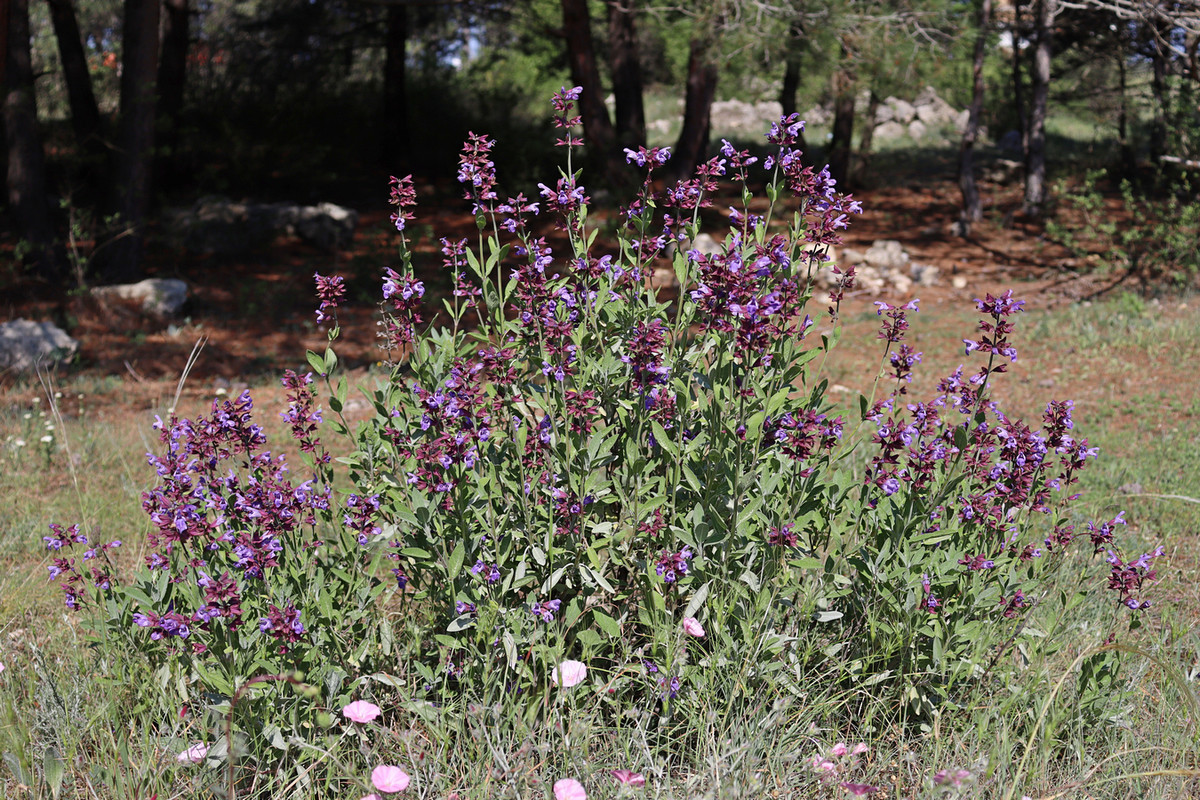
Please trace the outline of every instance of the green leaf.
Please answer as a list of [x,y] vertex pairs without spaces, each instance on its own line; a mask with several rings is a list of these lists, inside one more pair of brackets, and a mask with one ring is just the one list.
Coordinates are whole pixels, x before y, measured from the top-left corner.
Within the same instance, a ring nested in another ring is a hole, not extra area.
[[464,543],[459,541],[449,557],[447,564],[447,573],[449,580],[453,581],[457,578],[461,571],[465,557],[465,550]]
[[312,368],[312,369],[319,374],[325,374],[325,364],[323,358],[313,351],[307,351],[306,355],[308,363]]
[[832,622],[842,618],[844,616],[843,612],[832,610],[828,610],[824,611],[820,611],[815,614],[815,620],[820,623]]
[[65,767],[59,751],[51,744],[45,750],[43,756],[43,766],[45,781],[49,785],[52,797],[56,800],[60,795],[65,774]]
[[447,632],[456,633],[474,626],[475,622],[474,618],[469,614],[463,614],[451,621],[447,627]]
[[621,634],[621,625],[617,620],[601,611],[593,608],[593,617],[597,625],[612,639],[619,639]]
[[701,609],[709,594],[709,589],[711,581],[702,585],[695,593],[689,601],[684,612],[684,617],[694,617],[699,610]]

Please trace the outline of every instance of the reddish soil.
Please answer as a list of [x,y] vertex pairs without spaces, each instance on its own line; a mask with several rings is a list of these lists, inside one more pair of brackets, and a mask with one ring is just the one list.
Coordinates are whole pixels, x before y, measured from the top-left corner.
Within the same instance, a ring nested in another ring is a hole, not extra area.
[[[397,238],[389,223],[385,195],[360,203],[363,213],[352,247],[336,254],[324,253],[297,240],[280,240],[268,249],[237,257],[197,255],[153,245],[148,255],[150,276],[183,278],[191,285],[191,297],[182,318],[168,325],[105,310],[86,298],[68,296],[27,280],[12,288],[3,302],[3,318],[54,319],[82,343],[72,373],[124,376],[123,402],[130,402],[130,391],[168,397],[198,340],[205,343],[190,376],[208,386],[257,382],[287,367],[302,367],[305,349],[324,348],[325,332],[314,321],[313,272],[346,276],[349,302],[338,311],[343,331],[338,354],[350,368],[364,368],[383,357],[376,345],[377,298],[382,270],[397,261]],[[926,308],[948,302],[961,303],[1021,282],[1021,295],[1037,305],[1051,305],[1103,292],[1109,285],[1073,271],[1074,262],[1064,248],[1045,240],[1039,223],[1018,217],[1003,225],[1003,211],[1020,207],[1020,189],[992,187],[993,208],[967,239],[955,236],[949,230],[958,213],[959,192],[952,181],[923,181],[911,185],[880,188],[861,194],[866,212],[847,231],[845,246],[866,249],[875,239],[898,239],[916,261],[940,268],[937,286],[913,288]],[[475,237],[474,221],[452,187],[417,187],[420,201],[434,194],[447,199],[432,205],[419,205],[411,230],[417,237],[416,262],[430,297],[445,296],[450,284],[440,265],[437,237]],[[876,296],[862,291],[851,293],[843,308],[848,314],[867,309]],[[956,289],[952,281],[960,275],[966,284]],[[0,387],[14,378],[0,375]],[[888,296],[895,303],[909,298]]]

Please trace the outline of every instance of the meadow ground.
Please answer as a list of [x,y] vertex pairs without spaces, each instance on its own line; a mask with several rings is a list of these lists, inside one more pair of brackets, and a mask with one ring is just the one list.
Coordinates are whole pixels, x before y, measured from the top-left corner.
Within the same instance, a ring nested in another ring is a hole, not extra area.
[[[1103,718],[1080,730],[1066,711],[1026,739],[1030,709],[997,703],[978,708],[974,724],[935,725],[919,735],[876,730],[863,776],[882,788],[876,797],[981,796],[985,797],[1200,797],[1200,723],[1193,704],[1200,689],[1200,437],[1200,300],[1193,296],[1133,294],[1120,287],[1120,275],[1079,274],[1065,252],[1026,229],[1002,227],[998,213],[965,242],[947,235],[956,197],[948,184],[870,192],[867,213],[851,229],[847,245],[865,245],[878,238],[901,238],[915,260],[939,266],[944,281],[901,297],[852,294],[842,307],[843,340],[822,368],[835,400],[870,392],[881,362],[873,300],[922,300],[908,341],[925,356],[913,393],[919,395],[964,360],[962,341],[976,326],[973,298],[1009,289],[1028,302],[1013,338],[1021,354],[995,396],[1005,408],[1037,420],[1048,399],[1074,399],[1076,432],[1100,448],[1101,459],[1083,481],[1085,505],[1095,519],[1123,512],[1130,525],[1119,534],[1130,553],[1164,545],[1165,553],[1140,629],[1126,631],[1122,610],[1103,606],[1064,633],[1065,645],[1053,662],[1036,664],[1047,687],[1072,669],[1075,657],[1115,629],[1130,653]],[[353,250],[330,257],[288,242],[237,265],[160,252],[160,275],[181,274],[195,287],[188,318],[158,332],[114,327],[75,301],[64,301],[84,345],[78,363],[39,380],[3,376],[0,405],[0,661],[5,663],[2,796],[127,797],[178,797],[206,791],[179,772],[173,752],[187,730],[106,732],[108,686],[78,616],[63,614],[61,592],[45,576],[50,559],[41,540],[49,524],[76,522],[126,542],[119,559],[126,566],[140,561],[148,528],[139,497],[155,478],[143,455],[157,448],[154,415],[201,413],[213,398],[251,388],[270,435],[282,436],[280,370],[304,366],[304,349],[322,347],[325,334],[312,322],[312,271],[345,273],[352,305],[343,316],[342,357],[356,383],[369,386],[384,374],[375,367],[373,293],[390,254],[385,216],[368,214]],[[645,791],[655,797],[820,796],[826,789],[804,771],[809,754],[781,744],[794,712],[768,707],[725,719],[715,713],[697,737],[689,766],[655,769],[653,757],[628,750],[629,742],[593,744],[594,763],[635,763],[650,776]],[[546,751],[499,738],[482,750],[491,763],[463,763],[464,756],[429,746],[446,779],[428,782],[422,796],[448,796],[434,787],[463,787],[461,796],[544,795]],[[461,215],[435,210],[418,220],[444,236],[469,224]],[[961,787],[934,784],[931,775],[948,768],[969,769],[972,781]],[[179,374],[197,340],[206,340],[193,370],[176,397]],[[20,301],[26,313],[53,310],[33,292]],[[54,769],[45,767],[61,755],[66,774],[55,790]],[[205,280],[205,275],[237,271],[239,281]],[[528,772],[520,789],[502,776]],[[426,279],[435,290],[447,280],[431,272]],[[962,289],[948,283],[956,275],[967,279]],[[1049,709],[1057,689],[1042,693]],[[94,760],[111,761],[97,773]]]

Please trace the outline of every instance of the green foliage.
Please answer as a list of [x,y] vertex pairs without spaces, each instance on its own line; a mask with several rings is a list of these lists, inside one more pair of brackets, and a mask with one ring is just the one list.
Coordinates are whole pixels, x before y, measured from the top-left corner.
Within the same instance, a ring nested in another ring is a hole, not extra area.
[[1200,202],[1186,176],[1178,178],[1159,191],[1152,187],[1140,189],[1129,179],[1122,179],[1118,186],[1121,206],[1117,214],[1112,213],[1111,193],[1104,192],[1101,187],[1105,170],[1089,170],[1078,188],[1068,189],[1065,183],[1059,183],[1059,200],[1078,216],[1077,220],[1050,219],[1047,223],[1047,232],[1070,249],[1074,255],[1105,270],[1122,271],[1139,282],[1143,288],[1158,287],[1182,288],[1193,284],[1200,269],[1200,258],[1194,245],[1200,232]]

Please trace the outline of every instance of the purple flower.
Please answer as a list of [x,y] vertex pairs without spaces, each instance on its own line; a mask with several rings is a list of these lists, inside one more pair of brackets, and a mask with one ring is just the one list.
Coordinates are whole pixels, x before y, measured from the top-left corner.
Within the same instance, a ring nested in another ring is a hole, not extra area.
[[326,277],[314,272],[317,296],[320,301],[320,305],[316,313],[318,323],[325,323],[335,319],[331,312],[337,308],[345,293],[344,280],[341,276],[334,275]]
[[689,547],[685,546],[681,550],[674,552],[663,550],[656,564],[656,573],[663,578],[666,583],[674,583],[689,573],[689,561],[694,556]]
[[555,598],[554,600],[534,602],[531,607],[531,612],[534,617],[539,618],[545,623],[549,623],[553,621],[556,613],[560,610],[561,604],[561,600]]

